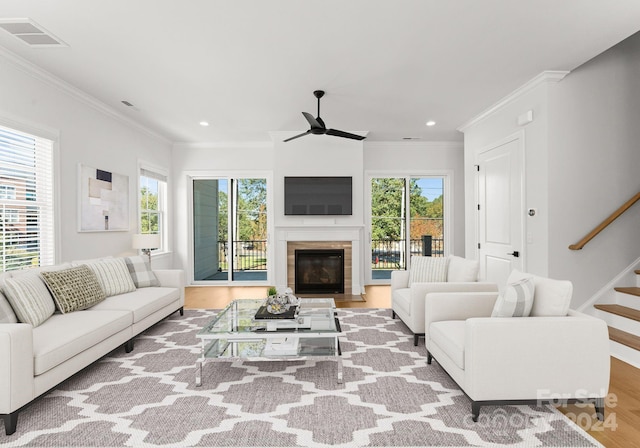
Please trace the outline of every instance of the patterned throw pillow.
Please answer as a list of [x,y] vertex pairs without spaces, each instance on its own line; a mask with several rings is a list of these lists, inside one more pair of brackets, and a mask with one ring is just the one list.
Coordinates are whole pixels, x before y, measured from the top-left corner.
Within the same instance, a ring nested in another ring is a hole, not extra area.
[[126,264],[123,258],[107,258],[102,260],[83,263],[88,266],[95,274],[107,297],[135,291],[136,287],[129,272]]
[[100,302],[105,299],[105,294],[93,271],[89,269],[86,265],[79,266],[57,271],[42,272],[41,275],[50,291],[59,310],[64,314],[79,310],[86,309]]
[[447,271],[449,259],[444,257],[412,256],[411,259],[409,286],[413,283],[432,282],[447,282]]
[[129,273],[136,287],[139,288],[156,286],[160,286],[159,281],[151,269],[147,258],[142,256],[133,256],[129,257],[126,257],[125,260]]
[[48,319],[55,311],[55,304],[45,285],[37,273],[30,273],[14,277],[6,278],[4,285],[4,292],[14,311],[19,321],[36,327]]
[[499,295],[492,313],[492,317],[526,317],[530,315],[534,298],[535,286],[533,278],[529,277],[520,280],[516,282],[507,284],[502,294]]

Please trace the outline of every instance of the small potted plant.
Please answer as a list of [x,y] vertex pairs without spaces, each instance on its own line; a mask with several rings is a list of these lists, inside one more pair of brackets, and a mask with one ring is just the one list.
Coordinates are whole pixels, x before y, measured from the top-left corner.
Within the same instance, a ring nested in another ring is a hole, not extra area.
[[267,297],[271,297],[276,295],[277,294],[277,290],[274,286],[270,286],[268,289],[267,293]]

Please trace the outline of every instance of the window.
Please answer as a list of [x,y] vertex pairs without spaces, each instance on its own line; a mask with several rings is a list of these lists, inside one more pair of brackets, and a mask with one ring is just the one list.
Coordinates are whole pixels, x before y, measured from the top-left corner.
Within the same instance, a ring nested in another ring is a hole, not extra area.
[[140,191],[139,214],[140,218],[139,225],[139,232],[143,234],[160,234],[161,246],[153,252],[163,252],[168,250],[167,243],[167,229],[166,212],[167,190],[167,176],[159,172],[159,170],[140,167],[140,174],[139,183]]
[[446,187],[446,176],[404,176],[375,177],[371,178],[370,230],[371,266],[369,274],[372,281],[389,281],[392,270],[407,269],[412,255],[424,255],[440,257],[445,255],[445,242],[448,236],[446,230],[447,220],[445,214],[449,210],[445,207]]
[[4,272],[30,266],[42,266],[51,265],[55,263],[54,238],[53,171],[53,141],[0,126],[0,271]]
[[265,282],[268,277],[267,260],[268,256],[267,233],[268,224],[267,201],[267,179],[262,177],[219,177],[219,178],[193,179],[194,281],[240,282]]

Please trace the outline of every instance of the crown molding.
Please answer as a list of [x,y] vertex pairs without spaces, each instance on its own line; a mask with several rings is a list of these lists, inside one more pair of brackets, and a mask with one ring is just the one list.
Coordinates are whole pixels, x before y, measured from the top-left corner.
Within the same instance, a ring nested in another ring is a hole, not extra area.
[[521,96],[530,90],[544,83],[555,83],[560,81],[571,72],[569,71],[544,71],[515,90],[478,115],[457,128],[457,131],[464,132],[470,127],[480,122],[497,111],[498,110]]
[[147,135],[164,143],[172,144],[172,141],[160,134],[144,126],[90,95],[66,82],[47,71],[21,57],[5,48],[0,45],[0,57],[21,71],[44,83],[61,91],[76,100],[102,113],[107,116],[123,123]]

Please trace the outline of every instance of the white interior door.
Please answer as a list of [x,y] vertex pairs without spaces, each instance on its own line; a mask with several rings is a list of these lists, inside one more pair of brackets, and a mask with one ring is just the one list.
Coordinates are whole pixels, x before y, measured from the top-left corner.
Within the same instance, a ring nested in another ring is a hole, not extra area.
[[478,217],[480,268],[481,278],[496,283],[502,288],[512,269],[523,270],[523,251],[524,247],[523,228],[523,197],[524,173],[522,168],[523,150],[520,135],[506,139],[478,155]]

